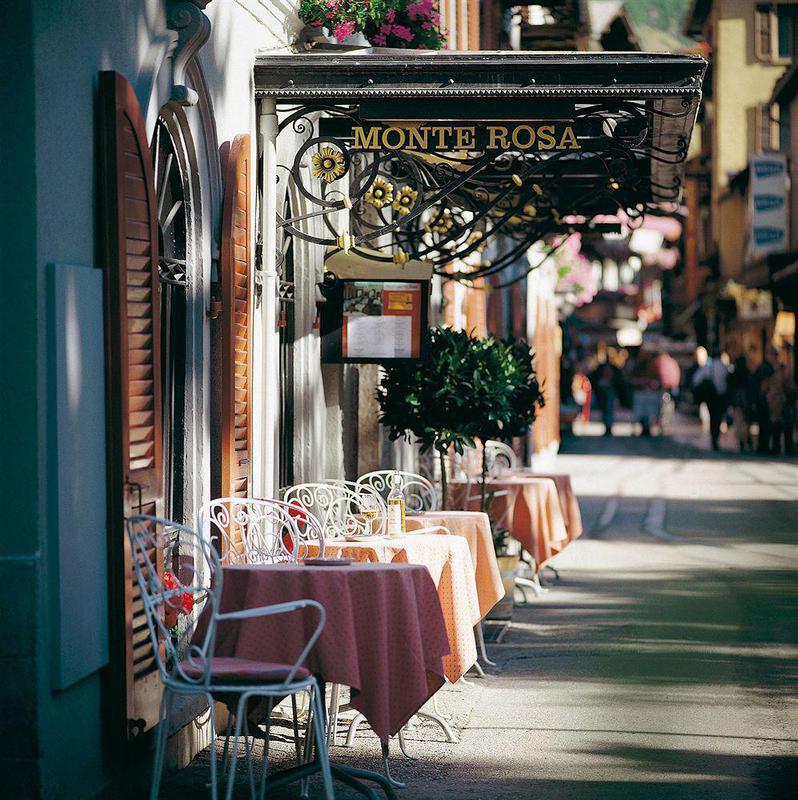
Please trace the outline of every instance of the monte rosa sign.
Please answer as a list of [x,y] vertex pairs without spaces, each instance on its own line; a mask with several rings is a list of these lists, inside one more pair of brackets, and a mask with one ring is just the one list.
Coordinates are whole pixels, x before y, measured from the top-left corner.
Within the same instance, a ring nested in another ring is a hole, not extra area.
[[436,152],[506,150],[527,150],[550,151],[577,150],[581,147],[572,126],[568,124],[549,122],[543,123],[498,122],[466,125],[462,124],[394,125],[352,126],[353,150],[410,150]]

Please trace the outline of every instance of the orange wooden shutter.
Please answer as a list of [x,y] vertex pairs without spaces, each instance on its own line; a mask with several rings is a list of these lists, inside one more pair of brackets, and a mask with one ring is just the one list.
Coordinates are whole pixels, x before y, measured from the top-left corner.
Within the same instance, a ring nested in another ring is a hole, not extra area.
[[143,119],[135,93],[129,83],[116,72],[101,72],[99,88],[99,216],[100,264],[105,272],[105,321],[108,448],[108,497],[109,563],[112,663],[112,702],[125,698],[124,720],[128,737],[133,737],[157,722],[161,692],[161,684],[131,560],[123,519],[132,513],[159,514],[162,508],[162,442],[160,350],[160,297],[157,214],[152,162]]
[[247,497],[249,490],[251,471],[251,336],[250,256],[250,137],[244,133],[222,147],[223,185],[223,211],[220,264],[222,297],[221,328],[221,450],[221,496]]

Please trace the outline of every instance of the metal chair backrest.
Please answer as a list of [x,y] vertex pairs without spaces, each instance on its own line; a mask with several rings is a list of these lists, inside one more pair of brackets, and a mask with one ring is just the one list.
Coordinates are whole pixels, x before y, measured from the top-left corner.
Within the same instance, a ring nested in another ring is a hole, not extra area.
[[516,469],[518,466],[518,459],[516,454],[512,448],[507,444],[503,442],[492,440],[488,440],[485,444],[488,471],[493,477],[504,469]]
[[[286,562],[295,562],[307,556],[307,542],[314,530],[318,541],[321,527],[317,520],[303,519],[301,527],[299,517],[301,510],[293,510],[285,503],[277,500],[227,497],[214,499],[204,504],[198,513],[198,525],[200,533],[214,546],[222,562],[230,564],[268,564]],[[323,551],[323,535],[319,541]]]
[[[302,609],[313,609],[316,614],[316,623],[307,629],[309,634],[304,647],[283,679],[273,688],[278,692],[284,687],[288,692],[298,672],[321,633],[326,617],[324,608],[316,601],[305,599],[220,613],[220,599],[222,595],[223,571],[219,555],[209,542],[187,527],[154,516],[138,515],[126,519],[132,561],[161,678],[165,686],[184,692],[193,689],[204,691],[211,685],[238,693],[247,691],[249,685],[236,680],[232,684],[214,677],[212,672],[216,627],[219,620],[243,619],[287,614]],[[200,611],[204,614],[205,630],[199,640],[194,635],[194,623]],[[182,615],[187,618],[185,624],[171,624]]]
[[[130,546],[130,553],[151,640],[153,652],[163,683],[168,687],[207,686],[210,681],[210,657],[213,653],[215,621],[222,584],[221,564],[217,553],[210,544],[189,528],[161,518],[147,515],[130,516],[125,522]],[[197,615],[209,602],[211,607],[209,623],[201,642],[188,644]],[[180,617],[189,618],[181,624]]]
[[439,506],[437,493],[434,484],[422,475],[407,471],[395,470],[380,470],[366,473],[358,478],[356,484],[368,486],[377,491],[384,500],[387,496],[391,489],[391,477],[395,472],[401,477],[401,485],[405,499],[405,505],[407,512],[416,514],[426,511],[437,511]]
[[[383,533],[386,529],[387,510],[384,501],[373,489],[343,481],[330,480],[329,482],[303,483],[285,489],[283,500],[291,506],[299,507],[320,520],[326,540]],[[364,512],[377,512],[371,522],[364,516]],[[372,498],[374,508],[370,508],[364,497]]]

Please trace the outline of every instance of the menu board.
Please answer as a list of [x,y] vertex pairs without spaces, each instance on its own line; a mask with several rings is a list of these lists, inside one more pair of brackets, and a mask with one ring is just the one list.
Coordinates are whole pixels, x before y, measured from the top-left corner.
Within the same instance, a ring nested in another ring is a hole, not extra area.
[[337,282],[336,290],[329,295],[322,311],[322,360],[329,362],[380,362],[404,359],[417,359],[421,356],[422,332],[427,323],[428,281],[393,281],[343,280]]

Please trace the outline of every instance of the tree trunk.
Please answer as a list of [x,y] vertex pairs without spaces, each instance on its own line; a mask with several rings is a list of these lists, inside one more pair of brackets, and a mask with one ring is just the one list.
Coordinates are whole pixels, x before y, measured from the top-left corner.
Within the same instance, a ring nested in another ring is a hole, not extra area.
[[441,484],[442,496],[441,498],[442,510],[448,510],[448,488],[446,472],[445,452],[443,450],[439,450],[440,465],[441,473]]
[[486,502],[486,490],[487,468],[487,456],[485,444],[483,441],[482,446],[481,485],[481,496],[480,511],[487,513]]

